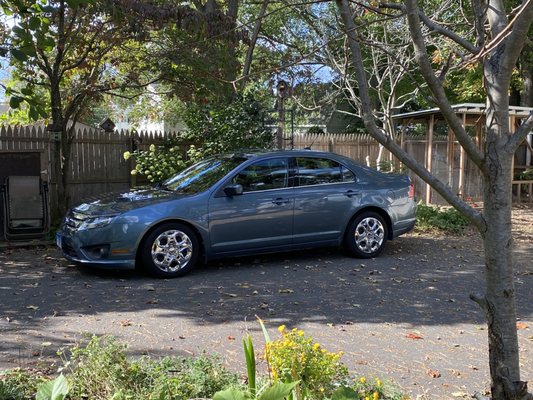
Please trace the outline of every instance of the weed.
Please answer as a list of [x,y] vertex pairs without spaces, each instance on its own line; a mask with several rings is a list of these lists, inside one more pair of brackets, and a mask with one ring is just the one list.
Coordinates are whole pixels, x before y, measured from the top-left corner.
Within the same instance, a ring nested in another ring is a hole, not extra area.
[[185,358],[167,357],[160,360],[153,360],[147,357],[132,361],[127,360],[124,352],[125,346],[111,337],[92,337],[85,346],[78,346],[72,350],[72,354],[67,366],[69,370],[68,378],[70,385],[69,398],[74,399],[144,399],[148,400],[163,399],[202,398],[210,397],[216,392],[237,382],[237,376],[229,372],[223,368],[219,359],[213,356],[204,355],[194,358]]
[[461,214],[453,208],[441,208],[419,204],[417,208],[417,229],[422,230],[437,230],[455,234],[461,233],[466,227],[470,225],[469,221]]
[[14,369],[0,373],[0,400],[25,400],[34,399],[38,387],[47,380],[42,374],[36,371],[29,371],[18,369]]

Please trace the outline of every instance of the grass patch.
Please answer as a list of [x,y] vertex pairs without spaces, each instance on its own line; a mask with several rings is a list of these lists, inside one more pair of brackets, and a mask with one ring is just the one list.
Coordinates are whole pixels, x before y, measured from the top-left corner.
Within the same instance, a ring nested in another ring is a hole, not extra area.
[[469,226],[470,222],[454,208],[444,208],[419,204],[417,208],[417,229],[423,231],[439,231],[454,234],[459,234],[463,232],[465,228]]

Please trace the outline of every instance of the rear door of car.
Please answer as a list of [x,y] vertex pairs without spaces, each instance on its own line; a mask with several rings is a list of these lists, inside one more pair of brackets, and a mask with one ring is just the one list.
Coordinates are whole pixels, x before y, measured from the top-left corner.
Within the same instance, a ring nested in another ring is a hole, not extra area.
[[214,254],[235,253],[241,253],[273,249],[289,249],[292,243],[294,198],[294,189],[289,183],[289,157],[274,157],[256,161],[236,173],[225,185],[243,185],[243,195],[226,196],[221,189],[211,197],[209,204],[210,249]]
[[340,239],[349,220],[359,205],[361,197],[360,192],[357,188],[356,178],[355,174],[342,164],[332,158],[315,156],[301,156],[295,158],[295,194],[293,243],[297,245],[307,243],[321,243],[336,242]]

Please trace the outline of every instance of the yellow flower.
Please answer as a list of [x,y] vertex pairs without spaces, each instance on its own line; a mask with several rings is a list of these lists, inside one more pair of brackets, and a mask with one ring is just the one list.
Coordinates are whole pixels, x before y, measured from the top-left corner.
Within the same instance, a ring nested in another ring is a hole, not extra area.
[[153,144],[151,144],[149,148],[150,151],[153,152],[155,151],[155,145]]
[[366,383],[366,379],[364,376],[359,379],[360,381],[360,383],[365,384]]
[[375,379],[376,385],[377,387],[381,387],[382,385],[382,381],[378,378]]
[[128,160],[131,156],[131,153],[128,151],[126,151],[123,155],[124,160]]
[[285,325],[282,325],[278,327],[278,331],[281,333],[283,333],[285,331],[286,327]]
[[131,170],[130,174],[132,175],[136,175],[137,174],[137,170],[135,169],[133,170]]
[[378,400],[379,398],[379,394],[376,390],[373,394],[373,400]]
[[312,348],[316,351],[316,350],[320,349],[320,345],[319,343],[315,343]]
[[304,331],[303,330],[299,330],[298,332],[298,336],[300,336],[300,337],[304,336]]
[[365,396],[364,400],[370,400],[370,397],[369,396]]

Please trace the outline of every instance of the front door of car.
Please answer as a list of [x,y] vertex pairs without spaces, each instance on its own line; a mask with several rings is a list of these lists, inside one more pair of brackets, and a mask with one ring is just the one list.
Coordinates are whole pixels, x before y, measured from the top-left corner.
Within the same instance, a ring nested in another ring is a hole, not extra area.
[[290,249],[293,226],[294,190],[289,184],[289,172],[288,159],[284,157],[278,157],[257,161],[245,167],[233,176],[225,186],[242,186],[242,194],[227,195],[223,190],[217,191],[211,198],[209,204],[209,218],[210,246],[212,254],[243,253],[250,251],[267,251],[271,249]]
[[343,234],[344,230],[357,207],[361,197],[356,186],[354,174],[344,166],[336,161],[326,157],[296,157],[295,192],[294,229],[293,244],[313,243],[337,241]]

